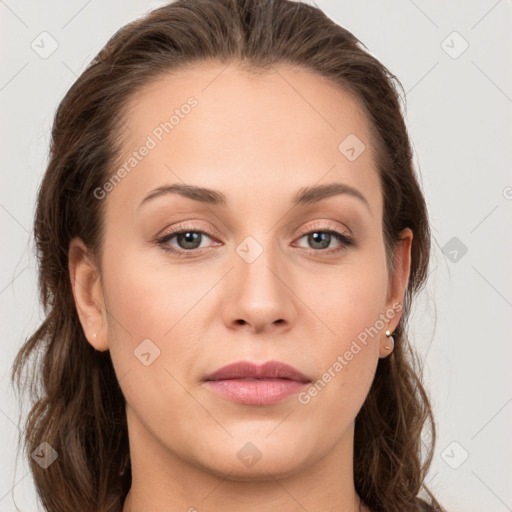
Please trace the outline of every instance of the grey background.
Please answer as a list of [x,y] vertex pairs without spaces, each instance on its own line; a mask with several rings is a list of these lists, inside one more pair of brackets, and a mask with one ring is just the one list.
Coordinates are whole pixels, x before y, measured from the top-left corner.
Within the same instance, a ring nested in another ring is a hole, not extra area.
[[[352,1],[317,0],[317,5],[337,22],[352,32],[401,80],[407,93],[407,122],[415,151],[415,163],[421,174],[435,238],[428,286],[416,305],[412,321],[414,341],[425,363],[425,381],[430,391],[438,425],[438,440],[428,483],[449,512],[512,511],[512,445],[510,433],[512,414],[512,383],[510,378],[512,285],[511,246],[512,177],[510,173],[512,92],[511,0],[427,1],[414,0]],[[31,233],[36,192],[46,165],[52,117],[59,102],[76,77],[116,29],[162,3],[142,0],[37,1],[0,0],[0,37],[1,59],[0,94],[2,143],[1,147],[0,232],[2,251],[0,277],[1,356],[0,369],[0,511],[26,510],[37,510],[33,486],[26,463],[20,459],[15,465],[19,408],[7,380],[12,360],[22,341],[34,331],[42,318],[37,296],[37,277]],[[39,34],[46,30],[59,46],[48,58],[42,58],[30,45],[51,49],[51,40]],[[459,56],[466,40],[470,46]]]

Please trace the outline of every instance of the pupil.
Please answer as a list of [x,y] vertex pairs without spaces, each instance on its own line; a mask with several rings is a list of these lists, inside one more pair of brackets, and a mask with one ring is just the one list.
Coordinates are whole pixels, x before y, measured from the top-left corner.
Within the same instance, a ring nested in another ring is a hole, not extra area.
[[325,232],[314,232],[309,235],[310,239],[310,242],[315,243],[320,243],[321,247],[313,247],[316,248],[325,248],[329,246],[330,238],[330,234]]
[[[194,245],[197,241],[199,238],[200,234],[198,233],[191,232],[187,232],[185,233],[180,234],[182,235],[178,235],[178,238],[185,241],[184,242],[185,248],[191,249],[196,248]],[[192,244],[192,247],[189,246],[189,244]]]

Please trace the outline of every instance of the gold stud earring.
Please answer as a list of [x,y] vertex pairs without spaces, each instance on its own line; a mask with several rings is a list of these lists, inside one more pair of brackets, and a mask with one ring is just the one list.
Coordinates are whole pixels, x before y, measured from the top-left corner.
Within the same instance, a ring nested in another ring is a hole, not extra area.
[[385,349],[387,350],[391,350],[391,352],[394,348],[394,339],[391,332],[388,330],[386,330],[386,335],[388,339],[388,344],[385,345]]

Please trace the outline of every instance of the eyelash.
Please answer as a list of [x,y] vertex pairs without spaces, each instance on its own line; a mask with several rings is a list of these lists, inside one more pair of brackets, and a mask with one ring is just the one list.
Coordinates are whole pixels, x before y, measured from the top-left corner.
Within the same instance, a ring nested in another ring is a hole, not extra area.
[[[201,229],[197,229],[193,226],[185,225],[181,225],[159,237],[155,241],[165,252],[170,253],[179,257],[188,257],[195,252],[202,250],[196,249],[187,250],[172,248],[167,243],[177,235],[189,232],[199,233],[214,239],[214,234],[210,231]],[[311,227],[308,231],[301,233],[298,239],[313,233],[327,233],[332,235],[341,244],[339,248],[324,249],[301,248],[305,251],[316,255],[320,253],[329,254],[340,253],[355,245],[354,239],[348,235],[335,230],[329,229],[321,225]]]

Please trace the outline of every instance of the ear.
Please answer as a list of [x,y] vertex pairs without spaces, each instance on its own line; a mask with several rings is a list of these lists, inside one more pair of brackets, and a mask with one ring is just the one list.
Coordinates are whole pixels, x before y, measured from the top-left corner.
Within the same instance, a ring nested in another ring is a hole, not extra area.
[[[389,320],[389,325],[385,328],[393,333],[402,316],[403,302],[409,278],[411,258],[410,256],[413,236],[412,229],[406,228],[399,234],[399,239],[396,243],[393,257],[394,269],[389,278],[388,290],[386,304],[386,312],[391,311],[396,312]],[[379,358],[384,358],[390,355],[393,350],[393,345],[392,340],[385,335],[381,337],[379,351]]]
[[411,264],[411,250],[413,235],[411,228],[406,228],[399,234],[399,240],[395,243],[394,260],[394,270],[389,279],[388,296],[386,303],[386,308],[396,310],[397,303],[401,306],[400,309],[390,322],[388,329],[393,333],[401,318],[404,299],[409,279]]
[[68,262],[71,286],[79,318],[86,337],[90,344],[99,351],[104,351],[108,349],[107,325],[107,318],[104,300],[100,273],[95,263],[83,241],[76,236],[70,243]]

